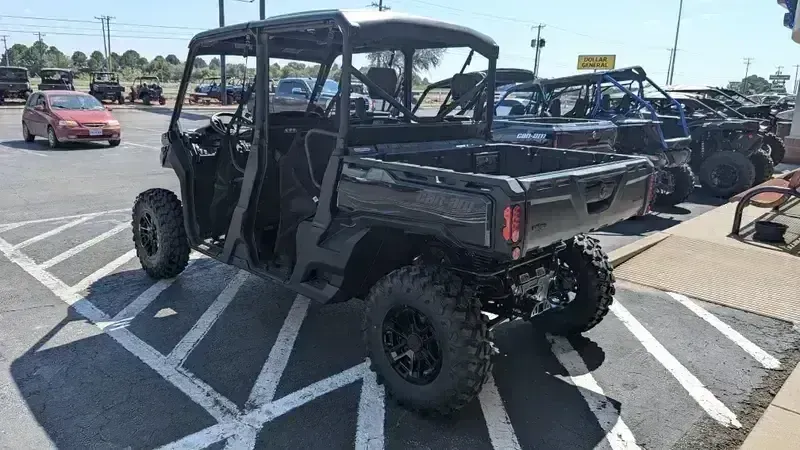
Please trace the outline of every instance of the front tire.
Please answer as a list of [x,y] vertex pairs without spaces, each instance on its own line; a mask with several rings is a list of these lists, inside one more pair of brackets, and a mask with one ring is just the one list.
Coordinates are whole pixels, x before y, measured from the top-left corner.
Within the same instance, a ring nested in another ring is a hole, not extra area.
[[685,202],[694,190],[694,175],[691,169],[688,165],[684,165],[662,169],[665,173],[662,175],[668,178],[670,190],[667,192],[657,192],[654,203],[658,206],[673,206]]
[[786,150],[784,143],[773,133],[766,133],[763,138],[763,144],[762,148],[768,149],[769,153],[774,165],[780,164],[783,160],[785,156]]
[[558,257],[572,275],[575,289],[574,298],[561,309],[548,311],[531,319],[532,324],[538,329],[553,334],[567,336],[579,334],[591,329],[601,322],[608,312],[615,293],[613,268],[597,239],[584,235],[577,235],[567,244],[567,248],[559,253]]
[[123,105],[125,103],[125,99],[123,95],[119,95],[117,99],[117,101],[119,105]]
[[701,164],[700,171],[701,184],[715,196],[723,198],[728,198],[741,192],[751,187],[756,177],[755,168],[750,160],[743,154],[730,151],[720,151],[711,155]]
[[183,271],[188,263],[190,249],[184,226],[181,201],[169,190],[156,188],[145,191],[137,196],[132,213],[133,240],[138,258],[143,269],[150,276],[157,279],[162,279],[175,277]]
[[111,147],[116,147],[120,145],[121,141],[122,140],[116,139],[118,140],[109,140],[108,142]]
[[51,149],[55,149],[59,147],[60,143],[56,135],[52,126],[48,126],[47,133],[48,145]]
[[473,290],[456,275],[438,266],[405,266],[388,274],[375,284],[366,299],[367,307],[364,323],[364,338],[373,371],[377,374],[378,382],[385,384],[389,396],[405,407],[423,413],[446,415],[463,408],[477,396],[491,372],[492,335],[480,310],[481,305]]
[[760,149],[752,154],[749,158],[754,167],[755,173],[754,185],[760,184],[772,178],[774,171],[774,164],[767,150],[763,149]]
[[23,137],[25,142],[33,142],[35,138],[36,137],[32,134],[31,134],[26,123],[22,122],[22,129]]

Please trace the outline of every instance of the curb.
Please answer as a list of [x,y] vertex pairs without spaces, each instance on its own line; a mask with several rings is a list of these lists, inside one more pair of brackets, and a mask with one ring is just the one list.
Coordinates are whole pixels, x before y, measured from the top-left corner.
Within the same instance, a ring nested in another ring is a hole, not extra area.
[[608,254],[609,260],[614,267],[618,266],[649,249],[656,245],[670,236],[670,234],[665,232],[665,230],[644,237],[617,249],[613,250]]
[[800,365],[797,365],[786,380],[777,394],[766,408],[741,445],[740,450],[796,450],[800,441]]

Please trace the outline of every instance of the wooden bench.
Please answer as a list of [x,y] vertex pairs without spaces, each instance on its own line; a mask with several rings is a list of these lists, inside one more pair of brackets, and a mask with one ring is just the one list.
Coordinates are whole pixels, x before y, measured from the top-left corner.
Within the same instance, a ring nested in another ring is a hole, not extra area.
[[740,229],[743,211],[746,206],[750,205],[763,208],[770,208],[777,209],[791,198],[800,198],[800,169],[796,169],[779,178],[773,178],[759,185],[745,191],[731,198],[731,202],[738,201],[733,223],[731,234],[738,237]]

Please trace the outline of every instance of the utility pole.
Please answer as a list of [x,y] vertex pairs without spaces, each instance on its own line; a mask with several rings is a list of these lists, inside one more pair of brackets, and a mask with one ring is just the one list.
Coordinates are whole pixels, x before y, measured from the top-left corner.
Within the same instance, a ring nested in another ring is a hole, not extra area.
[[798,86],[798,74],[800,74],[800,65],[796,65],[792,66],[796,69],[796,71],[794,79],[794,88],[793,93],[796,94],[800,88]]
[[534,27],[537,29],[537,36],[535,40],[531,42],[531,46],[535,49],[535,53],[534,68],[533,72],[534,78],[538,77],[539,64],[541,52],[541,48],[545,45],[545,41],[541,37],[541,30],[546,25],[540,24]]
[[754,58],[750,57],[747,57],[743,59],[746,66],[746,70],[741,89],[742,93],[746,94],[747,92],[746,87],[747,89],[747,78],[749,74],[749,68]]
[[7,41],[8,35],[0,35],[3,41],[4,45],[4,51],[6,66],[10,66],[10,58],[8,52]]
[[265,20],[266,16],[266,0],[259,0],[259,14],[260,20]]
[[106,36],[105,19],[104,15],[99,17],[95,16],[94,18],[98,20],[100,20],[102,29],[104,47],[104,56],[106,60],[106,69],[108,69],[108,50]]
[[[220,82],[221,102],[224,106],[228,104],[227,97],[226,69],[226,62],[225,55],[221,53],[220,58]],[[220,27],[224,27],[225,23],[224,12],[224,0],[219,0],[219,23]]]
[[[47,35],[40,32],[35,32],[37,33],[33,33],[33,34],[38,36],[38,42],[42,44],[43,44],[42,37]],[[44,62],[44,48],[40,53],[40,62],[39,60],[40,66],[40,70],[43,66]]]
[[386,6],[384,6],[383,1],[384,0],[379,0],[377,3],[373,2],[372,2],[370,6],[378,8],[379,11],[386,11],[391,9],[390,7]]
[[680,0],[679,5],[678,20],[677,20],[675,36],[674,43],[672,51],[671,62],[668,77],[668,85],[673,84],[674,73],[676,60],[677,49],[679,34],[682,12],[683,0]]
[[105,16],[106,22],[106,28],[107,38],[108,44],[107,71],[111,72],[113,70],[112,61],[111,54],[112,56],[111,43],[110,24],[110,20],[116,18],[109,16]]

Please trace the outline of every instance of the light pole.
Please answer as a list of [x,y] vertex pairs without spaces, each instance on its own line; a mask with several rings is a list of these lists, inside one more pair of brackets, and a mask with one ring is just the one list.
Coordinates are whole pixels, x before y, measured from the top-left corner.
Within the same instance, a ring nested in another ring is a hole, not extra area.
[[676,57],[677,49],[677,45],[679,36],[680,26],[682,14],[682,10],[683,0],[680,0],[679,5],[679,10],[674,42],[671,59],[671,66],[669,72],[669,80],[668,84],[672,84],[674,75]]

